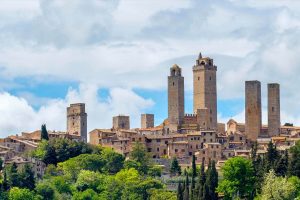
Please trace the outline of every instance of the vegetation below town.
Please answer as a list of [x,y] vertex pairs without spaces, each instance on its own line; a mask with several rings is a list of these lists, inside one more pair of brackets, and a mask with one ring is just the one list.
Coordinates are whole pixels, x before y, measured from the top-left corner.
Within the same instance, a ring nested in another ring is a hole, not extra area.
[[[31,152],[31,156],[39,159],[47,164],[45,175],[36,179],[30,165],[26,164],[19,167],[14,163],[6,166],[0,179],[1,189],[0,199],[17,200],[26,199],[31,200],[47,199],[45,200],[61,199],[86,200],[84,199],[101,200],[108,199],[125,200],[163,200],[167,199],[174,200],[214,200],[219,198],[228,199],[284,200],[293,199],[300,199],[300,142],[290,149],[290,152],[280,153],[271,142],[268,147],[268,152],[263,157],[257,154],[257,147],[254,143],[251,159],[236,157],[227,160],[219,173],[216,169],[216,162],[211,162],[205,170],[204,165],[196,167],[194,155],[191,169],[182,171],[177,159],[173,157],[169,171],[171,178],[166,182],[162,181],[161,177],[162,169],[151,162],[151,157],[142,144],[136,142],[128,160],[122,155],[110,149],[64,139],[46,139],[41,142],[36,150]],[[169,191],[166,185],[169,181],[178,185],[177,192]]]

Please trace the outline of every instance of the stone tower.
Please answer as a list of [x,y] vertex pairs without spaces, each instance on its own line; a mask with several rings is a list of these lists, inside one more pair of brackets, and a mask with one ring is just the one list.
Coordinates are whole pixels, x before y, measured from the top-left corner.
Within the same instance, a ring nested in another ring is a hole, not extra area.
[[213,63],[213,59],[206,57],[202,57],[201,52],[197,60],[196,59],[196,64],[193,68],[193,73],[194,101],[194,113],[198,113],[197,109],[207,109],[207,118],[208,120],[205,126],[209,129],[217,129],[217,94],[216,77],[217,67]]
[[171,131],[176,131],[178,130],[178,126],[181,126],[184,116],[184,78],[181,74],[181,69],[178,65],[174,64],[170,69],[170,75],[168,78],[168,113],[169,127]]
[[154,126],[154,115],[152,114],[142,114],[141,117],[141,128],[153,128]]
[[261,132],[262,122],[261,98],[261,83],[258,81],[246,81],[245,86],[245,122],[246,120],[245,127],[245,131],[248,138],[252,141],[256,141],[259,136]]
[[76,104],[71,104],[70,107],[67,108],[67,131],[69,134],[73,134],[81,136],[82,140],[85,142],[87,142],[87,114],[85,111],[85,104],[83,103],[78,103]]
[[118,115],[120,116],[114,116],[113,119],[113,129],[122,129],[129,130],[130,128],[130,117],[128,116]]
[[277,83],[270,83],[272,84],[268,84],[268,134],[270,137],[279,135],[280,133],[280,128],[281,124],[280,117],[280,85]]

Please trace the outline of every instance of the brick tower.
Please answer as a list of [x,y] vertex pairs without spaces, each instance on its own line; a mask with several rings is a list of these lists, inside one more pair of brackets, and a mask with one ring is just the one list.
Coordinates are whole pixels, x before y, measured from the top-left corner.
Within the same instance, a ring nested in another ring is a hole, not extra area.
[[216,77],[217,67],[213,63],[213,59],[206,57],[202,57],[201,53],[196,61],[196,65],[193,66],[193,71],[194,103],[194,113],[196,114],[198,109],[207,109],[207,123],[205,126],[209,129],[217,129],[217,96]]
[[76,104],[71,104],[70,107],[67,108],[67,132],[70,134],[75,134],[81,136],[82,140],[85,142],[87,142],[87,114],[85,111],[85,104],[83,103],[78,103]]
[[246,81],[245,84],[245,122],[246,120],[245,127],[245,131],[248,138],[252,141],[256,141],[259,136],[261,132],[262,122],[261,99],[261,83],[258,81]]
[[169,127],[171,131],[176,131],[178,130],[178,126],[181,126],[184,116],[184,78],[181,74],[181,69],[178,65],[174,64],[170,69],[170,75],[168,78],[168,111]]
[[152,114],[141,114],[141,128],[153,128],[154,126],[154,115]]
[[270,137],[279,135],[280,133],[280,128],[281,124],[280,117],[280,85],[277,83],[270,83],[272,84],[268,84],[268,134]]

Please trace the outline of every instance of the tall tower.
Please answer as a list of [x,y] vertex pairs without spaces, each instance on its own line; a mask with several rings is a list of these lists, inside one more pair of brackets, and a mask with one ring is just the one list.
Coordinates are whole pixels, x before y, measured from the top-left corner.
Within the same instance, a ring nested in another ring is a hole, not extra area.
[[209,129],[217,129],[217,94],[216,77],[217,67],[213,63],[213,59],[206,57],[202,57],[201,53],[196,61],[196,65],[193,66],[193,76],[194,98],[194,113],[197,113],[197,109],[207,109],[207,122],[206,127]]
[[73,134],[81,136],[82,140],[85,142],[87,142],[87,114],[85,111],[85,104],[83,103],[78,103],[76,104],[71,104],[70,107],[67,108],[67,131],[69,134]]
[[154,126],[154,114],[141,114],[141,128],[153,128]]
[[118,129],[122,129],[129,130],[130,128],[130,117],[128,116],[120,115],[118,116],[114,116],[113,119],[113,129],[117,130]]
[[272,84],[268,84],[268,134],[270,137],[275,136],[280,134],[280,128],[281,124],[280,117],[280,85],[277,83],[270,83]]
[[246,122],[245,127],[245,131],[248,138],[252,141],[256,141],[259,136],[261,132],[262,122],[261,99],[261,83],[258,81],[246,81],[245,86],[245,118]]
[[168,117],[171,131],[177,131],[177,127],[181,125],[183,121],[184,115],[184,77],[181,76],[181,69],[178,65],[174,64],[170,69],[170,75],[168,78]]

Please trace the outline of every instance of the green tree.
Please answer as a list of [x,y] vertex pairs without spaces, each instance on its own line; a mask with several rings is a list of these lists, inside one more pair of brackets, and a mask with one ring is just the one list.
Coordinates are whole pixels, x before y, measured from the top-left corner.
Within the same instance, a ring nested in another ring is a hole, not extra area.
[[255,179],[253,166],[251,161],[241,157],[235,157],[227,160],[222,168],[223,178],[222,182],[218,185],[217,191],[221,193],[224,193],[225,197],[225,199],[230,199],[234,196],[238,194],[238,196],[243,197],[250,197],[253,191]]
[[102,172],[102,169],[105,164],[105,162],[100,155],[94,154],[82,154],[78,156],[70,159],[64,162],[58,164],[58,169],[62,170],[65,176],[75,181],[77,178],[77,177],[81,170],[85,170],[96,171]]
[[8,197],[9,200],[34,200],[35,198],[35,196],[33,192],[32,192],[28,189],[21,189],[17,187],[14,187],[10,189]]
[[8,183],[8,187],[19,187],[20,185],[20,178],[18,172],[18,168],[16,164],[17,163],[12,163],[14,164],[7,165],[5,170],[7,182]]
[[163,189],[151,189],[150,192],[150,199],[148,200],[177,200],[176,193],[169,191],[167,191]]
[[142,144],[138,142],[136,142],[133,146],[132,152],[130,154],[130,158],[138,163],[139,163],[139,172],[144,173],[142,174],[147,174],[149,167],[151,164],[150,159],[150,155],[146,150],[145,146]]
[[174,157],[171,162],[171,164],[170,171],[171,175],[181,175],[181,168],[177,159],[175,158],[177,157]]
[[118,172],[123,168],[124,164],[125,157],[122,155],[118,153],[117,153],[111,149],[108,148],[104,148],[100,154],[103,160],[105,160],[105,164],[106,163],[103,167],[103,171],[107,172],[111,174],[114,174]]
[[183,199],[185,200],[189,200],[190,197],[189,192],[190,188],[189,187],[189,178],[187,172],[186,174],[186,178],[184,184],[184,188]]
[[290,160],[288,170],[289,175],[292,176],[296,176],[300,178],[300,147],[300,141],[297,141],[295,146],[291,147],[290,151],[291,157],[290,155]]
[[288,151],[286,150],[284,155],[280,156],[280,160],[279,158],[275,164],[275,168],[274,166],[275,173],[279,176],[285,176],[287,175],[289,160]]
[[91,189],[87,189],[89,190],[86,190],[82,192],[76,192],[72,198],[72,200],[99,200],[98,194],[93,190]]
[[266,174],[263,184],[261,198],[263,200],[285,200],[294,199],[296,196],[296,187],[290,182],[289,182],[287,178],[280,177],[276,177],[275,171],[271,170],[270,172]]
[[208,194],[209,198],[210,199],[205,198],[208,200],[217,200],[218,198],[218,196],[216,192],[216,188],[218,187],[218,173],[216,169],[215,162],[216,161],[212,161],[212,163],[210,163],[208,169],[206,173],[206,183],[205,181],[206,189],[207,189],[206,194]]
[[279,156],[279,152],[277,150],[275,145],[270,141],[268,145],[266,157],[265,169],[266,171],[264,172],[268,172],[270,170],[275,168],[275,164],[278,162]]
[[183,200],[184,187],[183,189],[181,182],[178,183],[177,194],[177,200]]
[[41,127],[41,140],[49,140],[49,137],[48,132],[46,128],[46,124],[43,124]]
[[101,185],[102,185],[105,179],[105,177],[99,173],[91,171],[86,170],[82,170],[79,174],[75,184],[75,188],[76,187],[78,191],[84,191],[88,189],[91,189],[97,192],[102,192],[97,189]]
[[32,170],[32,168],[29,164],[25,164],[20,171],[19,174],[20,187],[23,188],[27,188],[31,190],[33,190],[35,187],[35,181],[34,174]]
[[38,183],[35,189],[37,194],[41,196],[43,198],[41,199],[48,200],[53,200],[53,198],[54,200],[55,190],[52,185],[45,181],[43,181]]
[[191,193],[191,199],[194,199],[195,195],[194,193],[195,191],[195,179],[197,175],[196,162],[196,160],[195,162],[196,158],[194,154],[192,157],[192,174],[191,183],[191,187],[190,191],[191,189],[190,195]]
[[0,157],[0,171],[4,170],[3,169],[3,161]]
[[204,199],[203,194],[204,189],[204,185],[206,181],[205,166],[205,164],[203,160],[202,161],[202,162],[200,170],[198,177],[198,180],[196,185],[196,189],[197,199],[202,200]]

